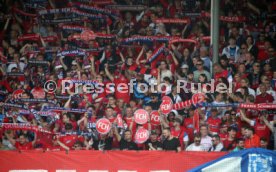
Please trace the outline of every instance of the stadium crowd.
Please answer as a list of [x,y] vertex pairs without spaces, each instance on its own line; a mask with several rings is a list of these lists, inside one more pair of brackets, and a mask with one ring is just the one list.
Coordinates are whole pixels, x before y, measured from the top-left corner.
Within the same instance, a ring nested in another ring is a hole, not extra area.
[[[0,150],[29,150],[33,149],[44,150],[154,150],[197,151],[235,151],[255,147],[270,149],[276,149],[276,114],[274,110],[237,108],[235,104],[244,103],[255,104],[276,102],[276,69],[275,36],[276,31],[275,18],[276,3],[271,0],[254,1],[250,0],[220,0],[220,31],[219,42],[220,50],[218,63],[213,63],[212,50],[210,43],[210,0],[97,0],[93,1],[85,0],[76,1],[64,0],[6,0],[0,2],[1,14],[0,18],[1,34],[0,59],[1,57],[0,80]],[[163,114],[159,108],[165,95],[170,97],[174,104],[192,99],[193,94],[190,88],[189,92],[177,91],[178,80],[186,81],[189,87],[204,87],[205,99],[211,106],[201,107],[195,105],[171,111],[168,115]],[[136,124],[133,113],[138,109],[144,109],[149,113],[156,110],[160,116],[160,124],[153,124],[150,119],[144,125]],[[232,89],[226,93],[215,92],[207,93],[210,88],[205,85],[213,79],[215,84],[224,83]],[[101,83],[105,86],[114,83],[113,87],[104,87],[102,92],[87,93],[82,87],[84,83]],[[96,120],[106,117],[112,124],[110,131],[104,135],[96,130]],[[151,83],[166,84],[165,92],[142,92],[139,88]],[[143,143],[135,142],[135,132],[142,127],[150,132],[149,139]],[[133,81],[133,92],[123,92],[115,87],[122,83],[128,84]],[[65,80],[76,81],[80,86],[64,85]],[[123,125],[119,125],[118,114],[122,115]],[[223,104],[231,104],[234,106],[222,107]],[[16,124],[11,128],[6,127],[11,123]],[[37,129],[31,131],[30,126]]]

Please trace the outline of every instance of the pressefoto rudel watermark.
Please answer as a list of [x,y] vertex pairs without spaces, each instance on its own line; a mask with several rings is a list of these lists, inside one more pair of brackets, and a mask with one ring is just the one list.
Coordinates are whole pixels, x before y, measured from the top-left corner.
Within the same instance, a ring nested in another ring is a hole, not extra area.
[[[132,80],[128,83],[121,83],[117,84],[113,83],[106,83],[108,84],[94,82],[86,80],[62,80],[61,84],[59,88],[62,94],[67,93],[68,90],[72,91],[76,94],[83,93],[91,93],[91,94],[95,93],[99,94],[104,92],[111,93],[117,92],[124,93],[133,93],[136,91],[140,93],[145,93],[149,92],[154,93],[168,93],[172,88],[171,84],[163,83],[158,84],[157,82],[143,83],[138,83],[134,80]],[[207,83],[198,83],[188,82],[184,80],[177,80],[175,88],[178,93],[200,93],[198,92],[205,93],[212,93],[216,92],[223,93],[232,93],[233,87],[233,83],[230,82],[228,85],[224,83],[218,83],[216,84],[214,79],[211,79],[211,82]],[[48,93],[53,93],[57,90],[57,85],[55,81],[49,79],[44,85],[44,91]]]

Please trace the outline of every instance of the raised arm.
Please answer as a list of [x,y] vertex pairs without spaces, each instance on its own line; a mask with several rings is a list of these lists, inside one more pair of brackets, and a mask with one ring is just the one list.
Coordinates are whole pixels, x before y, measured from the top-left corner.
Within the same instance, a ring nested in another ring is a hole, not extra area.
[[108,78],[113,82],[114,81],[114,77],[110,72],[108,68],[108,64],[105,64],[105,72]]
[[243,109],[242,108],[240,112],[241,116],[240,115],[241,119],[242,120],[246,122],[250,125],[252,126],[252,123],[255,121],[248,119],[250,118],[247,118],[245,114],[245,110]]
[[175,45],[172,44],[171,47],[175,56],[178,58],[176,59],[181,59],[182,54],[181,56],[181,54],[175,46]]
[[9,19],[8,17],[4,27],[3,31],[7,30],[9,23],[11,18],[9,16]]
[[170,51],[170,55],[171,54],[175,65],[178,65],[179,63],[177,59],[172,51]]
[[118,128],[114,127],[113,126],[113,131],[118,141],[119,142],[120,142],[122,138],[121,137],[121,136],[118,131]]
[[71,95],[70,95],[68,100],[67,101],[64,106],[64,108],[70,108],[71,99]]
[[125,59],[122,53],[120,52],[119,54],[121,59],[123,63],[125,63]]
[[77,125],[79,126],[82,122],[84,122],[84,126],[87,126],[87,118],[88,116],[86,112],[83,117],[81,119],[77,121]]
[[162,129],[167,128],[169,127],[169,123],[165,116],[162,114],[160,110],[159,109],[160,119]]
[[62,56],[63,57],[59,57],[60,62],[64,69],[65,70],[69,69],[68,68],[65,64],[63,60],[64,57]]
[[63,143],[58,140],[57,143],[63,148],[67,151],[69,151],[71,149]]
[[95,78],[96,77],[95,66],[95,61],[94,56],[90,56],[91,66],[91,75]]
[[6,137],[13,146],[14,146],[16,142],[14,138],[12,138],[9,134],[8,135],[6,131],[5,134]]
[[34,140],[32,142],[32,146],[34,147],[37,140],[37,133],[34,133]]
[[268,120],[266,119],[268,118],[266,118],[263,116],[261,117],[265,124],[271,131],[272,133],[274,130],[274,128],[272,124],[270,124]]
[[183,38],[184,38],[186,32],[189,25],[189,23],[187,23],[181,32],[182,39]]
[[139,61],[143,54],[144,50],[144,46],[143,46],[136,60],[136,64],[139,65],[141,63]]
[[158,73],[157,80],[157,85],[160,85],[161,81],[161,74],[160,65],[157,69]]

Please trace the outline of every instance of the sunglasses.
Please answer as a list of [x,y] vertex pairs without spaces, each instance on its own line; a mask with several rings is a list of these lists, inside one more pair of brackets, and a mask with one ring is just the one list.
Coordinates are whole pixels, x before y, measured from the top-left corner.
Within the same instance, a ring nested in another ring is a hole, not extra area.
[[195,64],[198,66],[204,65],[202,64]]

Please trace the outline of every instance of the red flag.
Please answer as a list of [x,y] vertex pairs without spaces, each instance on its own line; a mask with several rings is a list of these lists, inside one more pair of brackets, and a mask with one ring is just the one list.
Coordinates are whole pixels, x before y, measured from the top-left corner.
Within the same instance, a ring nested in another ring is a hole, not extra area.
[[199,130],[199,113],[197,108],[194,112],[193,120],[194,126],[194,128],[198,134]]
[[118,114],[116,119],[118,127],[121,128],[123,128],[123,124],[122,115],[120,114]]

